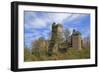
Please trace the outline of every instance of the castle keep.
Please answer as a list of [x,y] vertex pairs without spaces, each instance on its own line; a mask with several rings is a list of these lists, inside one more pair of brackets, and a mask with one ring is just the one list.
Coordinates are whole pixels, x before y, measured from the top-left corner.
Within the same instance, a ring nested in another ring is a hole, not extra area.
[[52,26],[52,33],[49,47],[50,48],[49,51],[53,52],[51,51],[56,52],[58,50],[59,46],[63,41],[63,34],[64,36],[63,31],[63,26],[60,24],[53,23]]

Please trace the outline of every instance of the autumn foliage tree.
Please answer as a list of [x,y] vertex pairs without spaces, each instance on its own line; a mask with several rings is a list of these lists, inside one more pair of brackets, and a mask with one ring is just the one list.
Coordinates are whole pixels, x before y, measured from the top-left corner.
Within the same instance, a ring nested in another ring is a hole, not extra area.
[[47,41],[42,37],[38,38],[40,39],[34,41],[32,44],[32,51],[33,53],[36,52],[40,54],[42,52],[46,52],[48,49],[48,41]]

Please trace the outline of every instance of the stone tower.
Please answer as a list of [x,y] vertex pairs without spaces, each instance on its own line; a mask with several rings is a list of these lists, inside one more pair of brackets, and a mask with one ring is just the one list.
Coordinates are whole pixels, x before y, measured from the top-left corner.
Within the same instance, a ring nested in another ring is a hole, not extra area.
[[53,23],[52,26],[52,33],[50,42],[49,47],[49,52],[57,52],[59,47],[59,45],[63,40],[63,26],[60,24]]
[[82,49],[81,44],[81,40],[82,42],[81,37],[81,33],[75,30],[73,30],[72,37],[72,48],[80,50]]

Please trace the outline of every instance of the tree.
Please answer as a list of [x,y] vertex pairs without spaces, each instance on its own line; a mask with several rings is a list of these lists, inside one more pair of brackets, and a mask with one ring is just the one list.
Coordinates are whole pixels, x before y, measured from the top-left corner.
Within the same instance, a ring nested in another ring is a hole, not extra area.
[[88,48],[89,50],[90,46],[90,36],[86,36],[88,37],[85,37],[83,41],[84,41],[83,44],[83,48]]
[[47,50],[48,48],[48,43],[47,39],[46,41],[44,37],[40,37],[40,38],[34,41],[33,40],[32,47],[32,52],[41,52],[42,50],[42,52]]
[[69,29],[67,27],[64,32],[64,34],[67,41],[71,33]]

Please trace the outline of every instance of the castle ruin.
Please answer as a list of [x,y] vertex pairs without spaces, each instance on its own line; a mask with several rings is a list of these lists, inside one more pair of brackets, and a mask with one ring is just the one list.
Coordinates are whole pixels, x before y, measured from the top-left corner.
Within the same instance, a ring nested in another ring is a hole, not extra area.
[[[53,23],[52,26],[52,33],[50,42],[48,51],[51,52],[56,52],[60,49],[58,48],[63,49],[59,46],[66,45],[67,45],[67,44],[66,40],[65,42],[63,36],[64,36],[63,31],[63,26],[60,24]],[[80,42],[82,42],[81,33],[79,31],[73,30],[73,32],[71,36],[70,35],[71,39],[71,43],[70,41],[71,45],[71,47],[78,50],[81,50],[82,49],[81,45],[82,47],[82,43]],[[63,48],[68,49],[68,47],[65,47]]]

